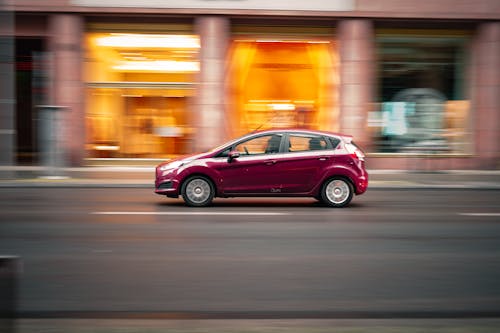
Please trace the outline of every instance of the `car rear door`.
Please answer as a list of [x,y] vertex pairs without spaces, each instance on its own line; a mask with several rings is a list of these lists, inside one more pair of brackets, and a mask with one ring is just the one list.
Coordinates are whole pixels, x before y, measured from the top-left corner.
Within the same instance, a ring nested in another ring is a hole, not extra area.
[[291,194],[296,193],[307,193],[315,186],[321,177],[322,171],[325,168],[331,163],[334,153],[330,142],[324,136],[308,133],[290,133],[287,137],[285,144],[287,148],[288,152],[281,158],[276,171],[280,173],[280,178],[282,182],[282,192]]

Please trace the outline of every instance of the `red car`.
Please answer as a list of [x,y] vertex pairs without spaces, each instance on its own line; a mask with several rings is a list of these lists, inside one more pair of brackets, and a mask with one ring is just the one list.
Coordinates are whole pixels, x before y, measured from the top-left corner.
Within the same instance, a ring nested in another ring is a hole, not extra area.
[[255,132],[229,142],[210,151],[164,162],[156,167],[155,193],[175,198],[181,195],[188,206],[208,206],[215,197],[269,196],[278,197],[313,197],[333,207],[342,207],[347,205],[355,194],[360,195],[366,191],[368,184],[368,176],[364,163],[364,153],[352,142],[352,137],[328,132],[307,130],[286,130],[281,129]]

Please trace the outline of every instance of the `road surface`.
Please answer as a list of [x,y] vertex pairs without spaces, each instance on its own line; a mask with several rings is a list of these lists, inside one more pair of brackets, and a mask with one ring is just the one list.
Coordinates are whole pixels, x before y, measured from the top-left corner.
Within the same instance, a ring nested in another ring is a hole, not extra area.
[[60,188],[1,188],[0,193],[0,255],[16,255],[22,259],[22,271],[19,275],[18,309],[20,317],[49,318],[211,318],[216,319],[279,318],[473,318],[500,318],[500,219],[499,190],[372,190],[354,199],[349,207],[341,209],[328,208],[311,199],[217,199],[210,208],[187,208],[181,200],[169,199],[156,195],[150,189]]

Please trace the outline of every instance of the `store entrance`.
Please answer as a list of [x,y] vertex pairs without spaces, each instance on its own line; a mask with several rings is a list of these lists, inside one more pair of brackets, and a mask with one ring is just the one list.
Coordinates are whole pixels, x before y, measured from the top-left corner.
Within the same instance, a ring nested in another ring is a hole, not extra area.
[[228,89],[233,110],[237,111],[232,114],[233,128],[239,128],[239,134],[260,128],[281,127],[294,127],[314,129],[335,130],[337,126],[337,90],[338,80],[337,57],[335,45],[331,41],[263,40],[235,40],[232,45],[229,64],[229,76]]

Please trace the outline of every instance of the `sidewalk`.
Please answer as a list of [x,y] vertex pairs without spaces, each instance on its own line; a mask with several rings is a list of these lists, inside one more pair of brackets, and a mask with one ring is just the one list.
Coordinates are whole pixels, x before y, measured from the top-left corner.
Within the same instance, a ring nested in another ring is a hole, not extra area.
[[[12,167],[0,167],[0,188],[13,187],[103,187],[154,188],[154,167],[150,166],[93,166],[73,168],[65,168],[54,170],[48,170],[42,167],[34,166],[16,166]],[[403,170],[368,170],[370,178],[369,189],[489,189],[496,190],[500,189],[500,170],[453,170],[426,172]]]

